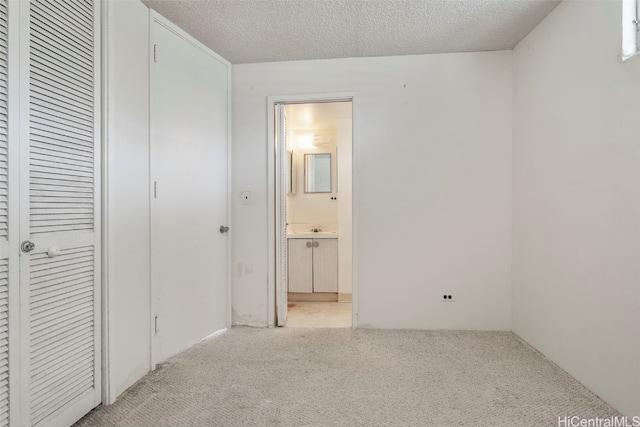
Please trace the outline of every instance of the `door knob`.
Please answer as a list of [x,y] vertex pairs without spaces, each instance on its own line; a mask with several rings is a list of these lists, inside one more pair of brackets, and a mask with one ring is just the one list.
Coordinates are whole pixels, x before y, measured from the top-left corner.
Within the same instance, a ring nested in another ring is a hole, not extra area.
[[310,242],[306,242],[306,246],[307,248],[311,248],[312,246],[312,242],[308,241]]
[[35,245],[33,242],[26,240],[27,241],[23,241],[21,245],[21,250],[25,253],[27,253],[32,251],[35,249]]
[[220,233],[223,234],[228,232],[230,227],[221,225],[219,229]]
[[51,258],[55,257],[60,255],[62,251],[61,251],[60,247],[56,245],[53,245],[49,247],[47,251],[47,255]]
[[319,246],[319,242],[318,241],[314,241],[313,243],[313,247],[317,247]]

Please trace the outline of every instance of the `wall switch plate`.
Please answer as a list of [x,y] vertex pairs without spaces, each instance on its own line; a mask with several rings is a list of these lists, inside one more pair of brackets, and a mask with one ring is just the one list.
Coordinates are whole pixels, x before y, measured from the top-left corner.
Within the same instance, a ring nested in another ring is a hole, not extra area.
[[252,196],[250,191],[243,191],[241,194],[242,205],[250,205],[252,201]]

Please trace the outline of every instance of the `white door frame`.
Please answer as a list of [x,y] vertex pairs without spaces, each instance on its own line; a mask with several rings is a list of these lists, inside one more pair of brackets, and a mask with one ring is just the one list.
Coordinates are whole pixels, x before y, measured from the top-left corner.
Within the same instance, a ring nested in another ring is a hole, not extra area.
[[338,92],[334,93],[285,95],[267,96],[267,184],[268,236],[267,250],[268,254],[268,327],[276,326],[276,291],[285,284],[278,284],[281,261],[278,255],[282,253],[281,242],[281,231],[278,223],[280,208],[280,201],[276,194],[277,188],[282,186],[277,174],[280,169],[280,158],[277,154],[275,140],[275,104],[300,104],[330,102],[352,102],[353,140],[353,147],[352,174],[353,184],[351,201],[352,205],[352,254],[353,258],[352,283],[352,327],[356,328],[358,324],[358,288],[357,247],[358,218],[357,206],[354,202],[358,192],[357,167],[356,163],[358,146],[359,141],[357,127],[357,103],[356,92]]
[[110,130],[113,125],[109,119],[109,103],[111,96],[109,92],[110,57],[109,53],[111,34],[109,27],[110,10],[113,6],[110,1],[101,2],[101,22],[102,26],[101,37],[102,42],[101,59],[102,87],[101,86],[102,115],[100,124],[101,130],[101,154],[102,158],[101,171],[101,179],[102,185],[100,197],[102,204],[102,226],[100,232],[102,239],[101,255],[102,273],[101,301],[102,325],[101,331],[102,359],[101,374],[102,380],[102,402],[104,406],[113,404],[116,398],[115,390],[111,382],[110,351],[109,308],[109,230],[108,216],[109,204],[109,180],[108,167]]

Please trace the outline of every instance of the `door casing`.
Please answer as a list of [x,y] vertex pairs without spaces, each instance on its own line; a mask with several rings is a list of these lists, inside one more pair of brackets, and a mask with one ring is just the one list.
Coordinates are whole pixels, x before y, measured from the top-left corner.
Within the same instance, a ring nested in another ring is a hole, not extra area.
[[281,202],[279,196],[281,191],[284,191],[285,184],[279,177],[279,173],[283,165],[280,164],[283,157],[277,154],[285,147],[276,147],[276,104],[303,104],[333,102],[352,102],[352,139],[352,195],[351,199],[352,207],[352,256],[353,261],[352,278],[352,328],[356,328],[358,324],[358,305],[357,230],[357,205],[352,201],[356,200],[358,190],[357,167],[358,133],[357,135],[358,111],[357,96],[355,92],[334,92],[336,93],[289,95],[276,95],[267,97],[267,169],[268,173],[267,188],[268,236],[267,242],[268,264],[268,302],[267,323],[269,327],[277,326],[277,318],[278,294],[283,285],[280,271],[282,264],[282,238],[283,228],[280,222]]

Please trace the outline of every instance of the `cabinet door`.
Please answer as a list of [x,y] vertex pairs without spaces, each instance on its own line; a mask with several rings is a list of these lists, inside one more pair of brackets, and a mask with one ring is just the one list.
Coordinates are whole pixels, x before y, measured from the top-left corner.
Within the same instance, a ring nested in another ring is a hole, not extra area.
[[311,239],[288,239],[288,288],[289,292],[305,293],[309,293],[313,292],[313,251]]
[[334,293],[338,292],[338,250],[337,239],[316,239],[313,244],[314,248],[313,255],[313,292],[326,292]]

